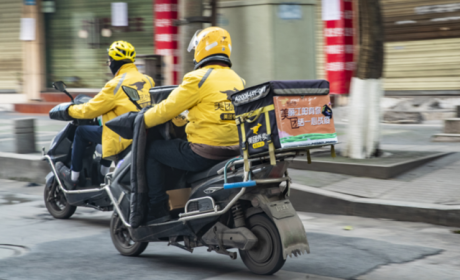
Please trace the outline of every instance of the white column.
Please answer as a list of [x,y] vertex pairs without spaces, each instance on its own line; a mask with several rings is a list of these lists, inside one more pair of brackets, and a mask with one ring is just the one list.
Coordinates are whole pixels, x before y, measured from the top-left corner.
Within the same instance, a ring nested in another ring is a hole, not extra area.
[[29,100],[36,100],[40,99],[40,92],[45,86],[45,64],[44,43],[43,20],[43,15],[41,12],[41,0],[36,0],[36,5],[27,5],[23,4],[22,14],[22,18],[32,18],[35,22],[35,39],[23,41],[23,91]]

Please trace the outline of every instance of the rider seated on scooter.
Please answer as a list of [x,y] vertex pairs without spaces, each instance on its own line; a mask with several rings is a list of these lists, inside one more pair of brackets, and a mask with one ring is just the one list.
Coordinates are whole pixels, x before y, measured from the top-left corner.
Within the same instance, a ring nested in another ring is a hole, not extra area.
[[165,176],[164,170],[169,167],[185,171],[198,172],[203,171],[226,159],[239,155],[239,142],[237,128],[235,122],[235,112],[228,95],[234,92],[244,89],[244,81],[230,68],[232,64],[230,60],[231,48],[231,41],[230,34],[224,29],[217,27],[211,27],[196,32],[190,43],[188,51],[195,50],[194,54],[195,70],[185,75],[182,83],[172,92],[168,98],[147,111],[144,115],[144,121],[147,129],[166,122],[188,109],[187,118],[189,122],[186,127],[187,141],[181,139],[165,140],[157,140],[150,143],[147,149],[146,172],[147,181],[149,188],[149,210],[147,218],[147,224],[163,222],[170,220],[168,197],[166,193]]
[[152,78],[139,72],[134,63],[136,55],[135,48],[129,43],[125,41],[117,41],[112,44],[108,50],[109,59],[108,64],[111,71],[114,76],[95,97],[87,103],[79,105],[70,105],[64,113],[75,119],[91,119],[102,116],[102,126],[86,125],[78,126],[75,133],[71,158],[71,168],[66,167],[61,161],[56,164],[56,168],[61,179],[67,189],[75,189],[78,184],[83,164],[83,157],[84,151],[89,142],[98,144],[102,144],[102,156],[100,172],[103,178],[108,173],[111,163],[111,159],[131,145],[132,140],[125,139],[106,127],[105,123],[116,117],[131,111],[139,111],[122,90],[122,86],[126,86],[134,88],[139,91],[140,99],[139,104],[143,107],[150,105],[150,98],[149,89],[155,86]]

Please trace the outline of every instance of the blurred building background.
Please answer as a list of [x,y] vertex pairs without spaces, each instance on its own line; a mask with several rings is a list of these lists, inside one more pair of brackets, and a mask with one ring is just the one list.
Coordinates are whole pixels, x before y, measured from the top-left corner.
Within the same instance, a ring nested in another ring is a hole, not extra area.
[[[381,0],[385,32],[385,80],[384,87],[386,96],[460,96],[460,0]],[[321,16],[321,0],[317,0],[317,55],[319,77],[324,77],[324,69],[323,32]]]
[[22,12],[22,1],[14,1],[1,1],[0,4],[0,49],[2,53],[0,57],[0,93],[22,93],[22,82],[23,60],[22,43],[19,39],[20,29],[20,20]]
[[[111,77],[106,61],[106,50],[113,40],[126,40],[135,45],[138,55],[153,55],[157,53],[155,49],[155,0],[129,0],[127,12],[128,26],[112,26],[111,0],[81,0],[77,1],[57,0],[50,1],[34,0],[1,0],[0,5],[0,94],[7,94],[11,103],[44,100],[42,93],[49,92],[52,81],[62,80],[77,92],[97,92]],[[248,86],[273,79],[306,79],[325,78],[324,26],[321,17],[321,0],[247,0],[243,1],[227,0],[217,0],[217,25],[224,27],[231,33],[234,47],[232,57],[234,68],[247,82]],[[381,0],[386,34],[385,81],[385,96],[460,96],[460,0]],[[188,23],[195,28],[209,26],[210,0],[178,0],[179,19],[189,10],[191,5],[202,5],[197,11],[203,16]],[[158,71],[156,79],[158,85],[169,81],[166,76],[173,69],[179,72],[179,82],[184,73],[190,70],[191,65],[172,61],[170,66]],[[35,40],[21,40],[21,18],[35,18]],[[188,25],[180,25],[181,34],[170,38],[180,42],[180,50],[175,53],[184,57],[183,47],[188,44],[189,34],[182,32]],[[138,64],[142,69],[144,60],[140,58]]]
[[153,4],[151,0],[129,0],[128,26],[112,27],[111,0],[81,0],[77,1],[55,0],[55,12],[44,13],[44,25],[46,45],[45,53],[47,69],[47,85],[49,86],[52,81],[61,80],[65,82],[69,88],[99,88],[113,77],[109,71],[106,63],[107,59],[107,49],[113,41],[122,40],[132,43],[139,55],[153,55]]

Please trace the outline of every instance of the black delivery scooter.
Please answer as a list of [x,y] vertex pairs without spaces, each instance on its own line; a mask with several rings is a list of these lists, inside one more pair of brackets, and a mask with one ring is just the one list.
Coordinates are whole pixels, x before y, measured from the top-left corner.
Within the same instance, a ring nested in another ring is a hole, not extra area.
[[[68,123],[52,140],[48,153],[43,146],[43,153],[44,159],[48,161],[52,170],[46,177],[46,183],[44,191],[44,199],[46,207],[51,215],[55,218],[60,219],[67,219],[71,217],[76,210],[77,206],[81,206],[88,207],[103,211],[113,211],[113,205],[106,192],[100,185],[104,180],[100,174],[101,146],[93,143],[87,146],[84,152],[83,168],[81,172],[79,183],[76,190],[66,190],[57,175],[55,164],[60,161],[70,168],[72,145],[75,132],[78,126],[83,125],[99,125],[96,119],[75,119]],[[74,104],[81,104],[86,103],[91,100],[91,96],[79,95],[74,99],[66,90],[65,84],[62,81],[53,83],[54,88],[68,95]],[[125,157],[131,149],[129,148],[113,158],[117,161]]]
[[[237,259],[237,253],[228,249],[238,249],[243,262],[253,272],[259,274],[272,274],[280,270],[289,255],[298,255],[310,251],[304,227],[289,199],[290,187],[290,178],[287,171],[290,162],[299,154],[298,150],[276,154],[276,165],[271,165],[268,155],[249,159],[250,168],[248,173],[243,169],[243,158],[234,158],[226,160],[203,172],[175,176],[174,169],[168,174],[171,214],[174,220],[147,226],[145,222],[137,226],[132,226],[132,214],[133,200],[136,195],[132,184],[131,171],[134,162],[138,165],[144,161],[133,161],[134,149],[116,168],[114,172],[108,175],[108,182],[105,187],[115,208],[110,225],[111,238],[115,247],[122,255],[133,256],[141,254],[150,242],[166,242],[170,245],[192,252],[194,248],[203,246],[220,254],[228,255],[232,259]],[[166,98],[175,87],[156,87],[151,89],[152,103],[157,103]],[[117,117],[106,124],[110,128],[121,135],[121,131],[116,130]],[[140,100],[137,92],[133,91],[129,94],[132,100]],[[144,178],[146,170],[138,168],[135,174]],[[141,150],[136,153],[142,155],[146,153]],[[143,196],[147,196],[145,188]],[[165,124],[164,128],[171,127]]]

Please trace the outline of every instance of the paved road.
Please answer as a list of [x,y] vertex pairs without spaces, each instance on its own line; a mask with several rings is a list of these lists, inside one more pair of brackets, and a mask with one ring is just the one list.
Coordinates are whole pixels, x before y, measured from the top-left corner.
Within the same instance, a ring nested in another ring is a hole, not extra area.
[[[422,224],[370,219],[355,217],[300,213],[305,226],[311,247],[311,254],[288,259],[284,267],[274,277],[263,277],[250,274],[239,258],[235,262],[225,256],[206,252],[205,248],[199,248],[192,254],[174,247],[167,247],[165,243],[151,243],[145,252],[139,257],[124,257],[118,254],[111,242],[108,229],[110,214],[88,209],[77,209],[77,213],[69,220],[55,220],[47,212],[42,199],[43,187],[26,187],[26,183],[0,180],[0,279],[179,279],[397,279],[460,279],[460,247],[458,243],[460,235],[453,233],[451,228]],[[350,225],[353,230],[343,230]]]

